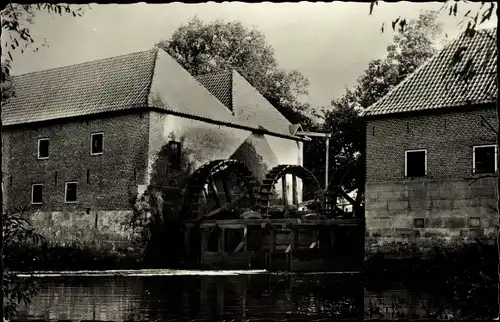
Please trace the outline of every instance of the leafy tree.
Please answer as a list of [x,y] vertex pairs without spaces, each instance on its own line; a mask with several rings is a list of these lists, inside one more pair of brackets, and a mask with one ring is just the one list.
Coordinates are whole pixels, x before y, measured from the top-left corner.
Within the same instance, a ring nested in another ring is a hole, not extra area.
[[275,58],[273,49],[266,41],[264,34],[256,29],[248,29],[240,22],[231,22],[217,21],[205,24],[196,17],[177,29],[169,40],[160,41],[157,46],[165,50],[187,70],[194,75],[198,75],[217,72],[229,69],[235,69],[243,76],[288,119],[293,123],[309,123],[308,117],[303,111],[308,109],[309,105],[299,101],[300,96],[308,93],[307,89],[309,82],[302,74],[295,70],[289,71],[280,69]]
[[[18,252],[31,246],[39,246],[43,242],[44,237],[36,233],[28,220],[24,219],[23,215],[28,209],[22,208],[15,211],[2,214],[3,224],[2,230],[4,241],[4,247],[3,260],[7,263],[18,262]],[[33,278],[19,278],[14,274],[5,268],[3,274],[3,280],[4,286],[3,293],[3,305],[4,311],[3,316],[8,319],[12,318],[17,312],[17,308],[21,303],[28,304],[31,302],[31,298],[36,294],[38,290],[36,282]],[[31,269],[32,262],[23,262],[22,265],[25,270]],[[34,262],[37,258],[31,258]]]
[[[37,43],[31,34],[31,27],[34,18],[37,12],[46,12],[60,15],[69,14],[75,17],[82,16],[85,7],[66,4],[52,4],[48,3],[28,4],[8,3],[0,14],[2,32],[8,35],[8,40],[3,45],[1,67],[1,89],[2,93],[1,100],[2,107],[9,98],[15,95],[14,85],[10,75],[11,63],[13,60],[13,52],[19,49],[22,53],[31,46]],[[5,300],[5,312],[3,304],[0,308],[0,316],[8,318],[14,314],[21,301],[28,301],[34,293],[35,289],[28,284],[21,282],[8,273],[4,266],[4,248],[9,246],[9,236],[26,241],[34,236],[38,236],[30,230],[28,222],[19,222],[20,218],[4,213],[3,202],[3,172],[2,170],[2,189],[0,198],[1,210],[0,223],[3,233],[0,237],[0,270],[4,273],[0,285],[1,298]],[[34,47],[33,51],[38,51],[38,47]],[[31,232],[31,237],[26,233]],[[0,119],[0,127],[3,126]],[[13,222],[17,224],[10,224]]]
[[[374,103],[385,95],[424,62],[436,53],[436,44],[442,33],[442,26],[437,22],[438,14],[433,12],[422,12],[417,19],[410,20],[404,30],[399,29],[394,36],[393,41],[387,48],[385,58],[371,60],[368,67],[357,80],[356,84],[352,89],[348,89],[340,98],[332,100],[331,107],[323,109],[323,123],[319,126],[318,130],[332,133],[329,155],[330,161],[330,186],[341,186],[347,193],[358,189],[356,204],[360,204],[364,198],[365,168],[364,154],[365,144],[365,129],[363,120],[360,116],[360,111]],[[315,174],[320,177],[324,177],[325,151],[325,145],[321,141],[309,147],[306,163],[308,167],[314,170]]]

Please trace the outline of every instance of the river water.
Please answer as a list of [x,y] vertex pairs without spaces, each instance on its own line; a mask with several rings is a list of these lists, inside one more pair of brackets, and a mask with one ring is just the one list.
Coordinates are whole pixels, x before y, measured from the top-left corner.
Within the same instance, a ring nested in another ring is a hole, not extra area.
[[76,274],[44,274],[36,277],[41,289],[30,305],[21,307],[17,319],[124,321],[122,320],[202,320],[237,321],[298,319],[302,320],[339,319],[364,319],[377,318],[390,319],[413,318],[436,318],[440,319],[455,318],[458,311],[452,300],[428,291],[412,291],[401,289],[370,290],[365,287],[358,274],[317,274],[295,275],[273,274],[262,272],[212,272],[172,271],[113,272],[94,274],[88,272]]

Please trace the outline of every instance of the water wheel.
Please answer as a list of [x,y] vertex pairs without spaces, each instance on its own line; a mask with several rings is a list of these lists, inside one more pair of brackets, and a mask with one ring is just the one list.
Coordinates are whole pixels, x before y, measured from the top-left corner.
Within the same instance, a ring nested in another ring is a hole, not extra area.
[[[266,175],[259,190],[259,195],[258,204],[263,215],[270,216],[277,216],[281,213],[283,214],[288,211],[293,211],[312,202],[317,199],[317,192],[321,190],[321,186],[315,176],[308,170],[302,166],[292,165],[279,165],[270,170]],[[291,178],[291,189],[289,189],[289,182],[288,178]],[[291,190],[291,198],[288,197]],[[281,183],[281,187],[279,187],[278,183]]]
[[256,197],[256,192],[258,184],[252,173],[242,162],[235,160],[228,159],[226,160],[217,160],[208,162],[198,169],[191,177],[186,187],[183,208],[183,213],[187,220],[204,219],[233,219],[238,218],[243,209],[251,209],[255,205]]

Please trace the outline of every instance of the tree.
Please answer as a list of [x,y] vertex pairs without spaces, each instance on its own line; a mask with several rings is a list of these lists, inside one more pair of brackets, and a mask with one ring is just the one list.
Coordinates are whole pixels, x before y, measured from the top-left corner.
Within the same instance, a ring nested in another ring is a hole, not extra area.
[[[435,54],[437,50],[435,45],[442,35],[442,26],[437,21],[437,13],[427,11],[420,14],[418,18],[409,21],[405,30],[398,30],[394,36],[393,41],[387,48],[386,57],[370,61],[368,67],[357,80],[356,84],[352,89],[348,89],[340,98],[332,100],[331,107],[323,109],[323,121],[318,130],[332,133],[332,138],[330,142],[330,186],[341,186],[347,193],[357,190],[356,203],[360,207],[364,197],[364,190],[365,160],[364,156],[365,142],[365,131],[364,122],[359,112],[374,103],[385,95],[424,62]],[[314,170],[316,176],[324,176],[325,149],[324,144],[316,144],[309,147],[307,166]]]
[[169,40],[160,41],[157,46],[165,50],[191,74],[198,75],[217,72],[229,69],[235,69],[244,77],[289,120],[293,123],[304,123],[309,124],[309,117],[303,111],[308,109],[309,105],[299,101],[300,96],[308,93],[307,89],[309,82],[302,74],[295,70],[289,71],[280,69],[275,58],[273,48],[267,44],[264,34],[256,29],[248,29],[240,22],[231,22],[217,21],[205,24],[196,17],[177,29]]
[[[8,35],[9,39],[5,43],[2,53],[1,70],[2,68],[1,83],[1,88],[2,92],[1,101],[1,107],[15,94],[14,86],[10,73],[11,62],[14,59],[12,53],[19,49],[22,53],[31,46],[36,43],[31,34],[30,27],[37,12],[46,12],[60,15],[69,14],[75,17],[83,15],[84,9],[82,6],[75,6],[67,4],[52,4],[48,3],[30,4],[24,4],[8,3],[0,14],[2,31]],[[0,316],[5,317],[11,316],[16,312],[17,306],[21,300],[28,300],[33,296],[34,289],[29,286],[25,287],[6,272],[4,265],[4,246],[8,246],[7,244],[8,240],[7,236],[11,233],[15,236],[26,236],[25,231],[31,231],[27,227],[17,224],[13,226],[9,226],[10,221],[13,217],[4,213],[3,204],[4,204],[3,175],[2,170],[2,184],[0,200],[0,226],[3,232],[0,237],[0,270],[4,273],[0,286],[1,298],[7,301],[7,309],[6,313],[1,305]],[[33,51],[38,51],[38,47],[34,47]],[[0,119],[0,127],[3,126]],[[15,296],[17,302],[13,300]],[[25,240],[30,239],[26,237]]]

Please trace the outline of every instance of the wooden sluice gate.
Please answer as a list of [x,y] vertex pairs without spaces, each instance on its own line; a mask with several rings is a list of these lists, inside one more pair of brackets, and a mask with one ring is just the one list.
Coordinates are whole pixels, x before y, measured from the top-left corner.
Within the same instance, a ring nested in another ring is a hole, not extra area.
[[268,220],[264,219],[242,220],[232,220],[208,221],[201,224],[186,224],[186,241],[199,241],[194,245],[187,244],[186,253],[195,257],[202,268],[217,269],[265,269],[271,271],[306,272],[339,270],[348,271],[359,271],[362,267],[364,240],[364,221],[355,219],[335,219],[312,221],[303,221],[295,219]]
[[325,193],[312,173],[300,166],[292,165],[281,165],[271,169],[261,181],[256,180],[243,163],[233,160],[217,160],[205,164],[192,175],[184,190],[183,208],[185,261],[195,267],[211,269],[264,269],[272,271],[314,272],[321,271],[360,271],[363,265],[364,251],[364,218],[357,207],[351,212],[347,213],[336,204],[338,196],[350,197],[339,188],[334,188]]

